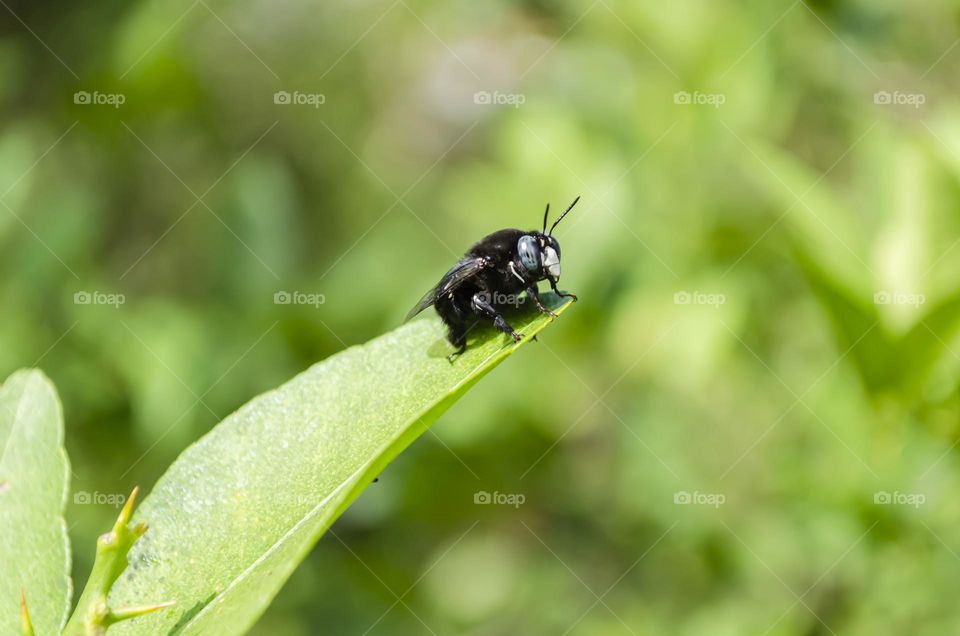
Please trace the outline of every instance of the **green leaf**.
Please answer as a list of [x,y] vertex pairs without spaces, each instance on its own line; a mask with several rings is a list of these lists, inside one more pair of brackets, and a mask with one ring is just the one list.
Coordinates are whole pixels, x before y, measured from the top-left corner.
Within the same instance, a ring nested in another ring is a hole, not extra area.
[[919,392],[938,360],[949,351],[949,342],[955,337],[960,325],[960,290],[945,298],[926,314],[907,332],[900,339],[897,344],[897,359],[899,363],[901,380],[904,390],[912,394]]
[[[351,348],[316,365],[279,388],[259,396],[227,418],[177,459],[136,513],[151,529],[130,550],[131,567],[119,578],[109,598],[111,606],[133,605],[157,599],[176,602],[175,607],[110,628],[114,634],[236,635],[246,630],[261,614],[290,574],[328,527],[401,450],[405,448],[470,387],[549,323],[551,318],[529,310],[507,318],[525,337],[518,346],[506,337],[483,328],[464,354],[450,363],[444,357],[450,350],[443,339],[443,328],[436,319],[415,321],[364,345]],[[544,294],[543,301],[558,313],[570,306],[553,294]]]
[[897,381],[897,362],[890,357],[894,350],[893,338],[882,325],[875,305],[856,293],[851,287],[834,274],[822,268],[799,243],[794,250],[796,260],[813,291],[823,306],[833,326],[841,353],[846,354],[853,362],[865,386],[874,394],[890,389]]
[[788,230],[792,242],[803,247],[811,260],[824,270],[836,273],[856,289],[865,291],[872,290],[874,283],[870,269],[859,254],[866,252],[864,228],[853,220],[858,217],[848,209],[840,195],[820,173],[791,153],[760,140],[748,140],[751,152],[741,153],[751,177],[765,192],[773,204],[774,216],[770,221]]
[[69,483],[69,465],[63,443],[62,409],[53,385],[39,370],[21,370],[9,377],[0,389],[0,515],[0,634],[21,634],[21,588],[33,627],[40,634],[57,634],[66,620],[71,596],[69,543],[63,513]]

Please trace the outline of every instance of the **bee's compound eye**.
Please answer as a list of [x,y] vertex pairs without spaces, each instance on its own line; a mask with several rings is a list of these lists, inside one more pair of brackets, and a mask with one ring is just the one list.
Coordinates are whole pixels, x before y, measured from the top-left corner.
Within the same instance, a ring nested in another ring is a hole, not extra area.
[[532,272],[536,271],[540,266],[540,250],[536,240],[533,236],[525,235],[518,240],[518,251],[521,262],[525,269]]

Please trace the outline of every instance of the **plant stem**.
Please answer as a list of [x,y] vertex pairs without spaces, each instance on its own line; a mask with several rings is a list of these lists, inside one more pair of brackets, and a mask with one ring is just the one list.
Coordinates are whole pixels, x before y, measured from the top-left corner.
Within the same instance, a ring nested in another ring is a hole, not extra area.
[[98,537],[94,566],[74,612],[63,631],[63,636],[102,636],[110,625],[168,607],[174,603],[165,603],[113,610],[107,606],[107,599],[110,589],[128,565],[127,555],[134,544],[147,530],[147,524],[140,522],[131,527],[129,522],[138,490],[134,488],[110,532]]

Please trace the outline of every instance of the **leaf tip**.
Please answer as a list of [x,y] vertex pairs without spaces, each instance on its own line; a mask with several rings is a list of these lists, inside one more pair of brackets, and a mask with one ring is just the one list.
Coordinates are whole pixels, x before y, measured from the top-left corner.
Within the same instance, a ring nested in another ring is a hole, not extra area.
[[20,610],[21,630],[22,636],[33,636],[34,632],[27,605],[25,591],[21,585],[20,592]]

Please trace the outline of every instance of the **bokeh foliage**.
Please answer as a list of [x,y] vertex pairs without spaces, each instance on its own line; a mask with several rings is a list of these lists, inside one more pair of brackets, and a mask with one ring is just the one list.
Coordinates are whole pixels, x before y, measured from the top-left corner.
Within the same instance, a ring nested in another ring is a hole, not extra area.
[[[11,2],[1,9],[0,262],[7,273],[0,281],[0,377],[35,362],[53,378],[63,399],[75,492],[116,494],[151,485],[182,449],[243,402],[331,353],[389,330],[471,241],[500,226],[538,226],[543,203],[584,199],[560,229],[565,286],[582,298],[561,323],[476,388],[388,470],[321,542],[259,623],[256,633],[410,633],[745,634],[944,634],[960,621],[951,591],[960,583],[957,519],[960,357],[960,248],[960,119],[957,115],[958,12],[950,1],[672,2],[266,2],[181,0],[119,3]],[[117,511],[71,501],[68,513],[74,545],[89,545]],[[473,504],[479,491],[524,494],[521,507]],[[277,291],[324,294],[321,306],[274,304]],[[323,105],[275,104],[276,91],[324,95]],[[125,295],[119,307],[75,303],[77,292]],[[121,106],[74,103],[77,91],[124,96]],[[677,505],[681,494],[723,496],[722,505]],[[93,555],[77,550],[75,573],[84,577]]]

